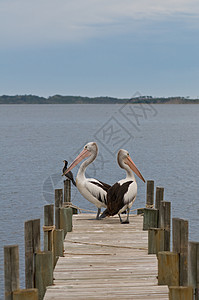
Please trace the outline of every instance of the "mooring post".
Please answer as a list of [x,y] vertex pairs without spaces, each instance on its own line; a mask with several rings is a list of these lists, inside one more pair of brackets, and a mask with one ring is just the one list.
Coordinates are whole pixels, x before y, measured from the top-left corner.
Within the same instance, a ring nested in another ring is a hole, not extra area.
[[18,245],[12,245],[10,246],[5,246],[4,249],[4,275],[5,295],[5,300],[13,300],[12,294],[13,292],[14,291],[19,289],[19,250]]
[[50,205],[45,205],[44,208],[44,225],[43,229],[44,233],[44,251],[53,251],[53,230],[55,229],[54,222],[54,205],[52,204]]
[[169,287],[169,300],[175,300],[180,299],[189,300],[193,300],[193,288],[190,286],[176,286],[178,287],[173,286],[171,287]]
[[64,182],[64,202],[71,202],[71,181],[67,178]]
[[53,257],[54,255],[53,260],[54,262],[53,265],[54,268],[56,264],[59,256],[64,256],[64,230],[62,229],[55,229],[53,233],[53,241],[54,245],[53,249],[54,247]]
[[38,300],[38,289],[23,289],[15,291],[13,293],[13,300]]
[[173,218],[173,231],[172,229],[173,235],[173,251],[178,253],[180,259],[179,263],[180,267],[180,286],[187,286],[188,284],[188,221],[183,219]]
[[156,193],[155,204],[155,208],[159,210],[160,209],[160,205],[161,201],[165,200],[164,199],[164,188],[162,187],[156,187]]
[[145,208],[144,211],[143,226],[143,230],[147,230],[151,228],[157,228],[158,220],[158,211],[157,209],[149,208]]
[[195,292],[195,299],[199,299],[199,242],[189,242],[188,247],[188,285],[193,287],[193,288]]
[[158,252],[166,250],[164,248],[165,233],[164,229],[158,228],[152,228],[148,230],[148,254],[158,254]]
[[55,189],[55,225],[56,229],[60,229],[60,216],[59,218],[60,214],[59,211],[62,206],[63,202],[63,190],[61,189]]
[[34,288],[35,286],[35,273],[34,258],[34,254],[36,251],[40,251],[40,219],[36,219],[34,220],[30,220],[25,222],[25,231],[24,235],[25,239],[25,275],[26,289]]
[[179,254],[177,253],[167,251],[163,251],[158,253],[158,285],[178,286],[179,286]]
[[153,208],[154,204],[154,181],[152,180],[148,180],[147,183],[147,187],[146,202],[146,208]]
[[165,238],[164,245],[164,250],[166,251],[170,251],[170,237],[171,219],[171,202],[161,201],[160,205],[159,214],[159,227],[163,229],[164,229],[164,234]]
[[53,283],[53,264],[52,251],[48,251],[42,252],[40,251],[35,253],[35,286],[38,290],[39,300],[42,300],[46,291],[46,287],[52,285]]
[[60,229],[63,229],[64,231],[64,238],[67,232],[71,232],[72,230],[72,218],[73,212],[71,207],[64,207],[60,208]]

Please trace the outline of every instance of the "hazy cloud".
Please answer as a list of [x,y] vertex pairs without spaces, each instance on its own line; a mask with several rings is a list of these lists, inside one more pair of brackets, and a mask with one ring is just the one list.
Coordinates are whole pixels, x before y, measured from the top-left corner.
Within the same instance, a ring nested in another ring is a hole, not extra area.
[[161,0],[126,0],[122,1],[116,0],[55,0],[37,0],[33,1],[25,0],[8,0],[4,1],[0,0],[0,37],[2,46],[6,45],[46,43],[73,41],[74,42],[83,40],[87,38],[119,33],[136,30],[148,21],[163,21],[169,18],[177,18],[181,20],[186,20],[186,26],[194,26],[198,18],[199,6],[199,2],[195,0],[169,0],[165,1]]

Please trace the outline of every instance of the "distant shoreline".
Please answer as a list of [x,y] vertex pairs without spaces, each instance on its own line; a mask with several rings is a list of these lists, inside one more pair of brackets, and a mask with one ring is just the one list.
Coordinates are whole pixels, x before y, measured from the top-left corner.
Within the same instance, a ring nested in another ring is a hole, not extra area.
[[12,96],[4,95],[0,97],[0,104],[140,104],[195,104],[199,104],[199,99],[190,99],[182,97],[169,97],[167,98],[161,97],[141,96],[133,98],[124,98],[124,99],[109,97],[92,97],[70,96],[66,96],[56,95],[46,98],[33,95],[20,95]]

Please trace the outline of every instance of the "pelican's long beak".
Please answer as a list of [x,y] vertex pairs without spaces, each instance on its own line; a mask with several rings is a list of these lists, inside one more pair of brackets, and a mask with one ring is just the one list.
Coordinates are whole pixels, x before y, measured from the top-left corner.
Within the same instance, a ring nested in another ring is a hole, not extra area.
[[71,170],[85,158],[91,155],[90,151],[86,150],[88,149],[83,149],[83,150],[76,158],[67,169],[62,175],[63,176],[69,172]]
[[130,156],[128,156],[124,161],[131,169],[144,183],[145,181],[145,180],[140,172],[134,163]]

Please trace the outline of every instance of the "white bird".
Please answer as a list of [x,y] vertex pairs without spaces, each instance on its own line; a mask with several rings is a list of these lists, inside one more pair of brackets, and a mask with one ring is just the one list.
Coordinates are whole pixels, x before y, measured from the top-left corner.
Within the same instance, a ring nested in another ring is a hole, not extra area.
[[[120,167],[126,171],[126,178],[118,181],[108,190],[107,195],[107,208],[101,216],[101,218],[108,216],[112,216],[118,213],[121,224],[129,223],[129,213],[132,206],[136,198],[137,194],[137,185],[135,177],[133,171],[141,180],[145,181],[143,177],[138,169],[132,160],[128,152],[124,149],[120,149],[117,156],[117,160]],[[125,221],[123,221],[120,214],[126,210],[127,210],[127,217]]]
[[62,175],[63,176],[67,174],[70,171],[79,163],[84,159],[88,157],[81,165],[78,171],[76,178],[76,186],[81,194],[89,201],[95,205],[98,209],[96,219],[100,219],[101,206],[102,207],[107,208],[106,202],[107,204],[107,191],[111,186],[96,179],[92,178],[86,178],[85,175],[85,171],[89,164],[90,164],[96,159],[98,152],[98,147],[96,143],[94,142],[90,142],[85,145],[83,150],[82,151],[76,158]]

